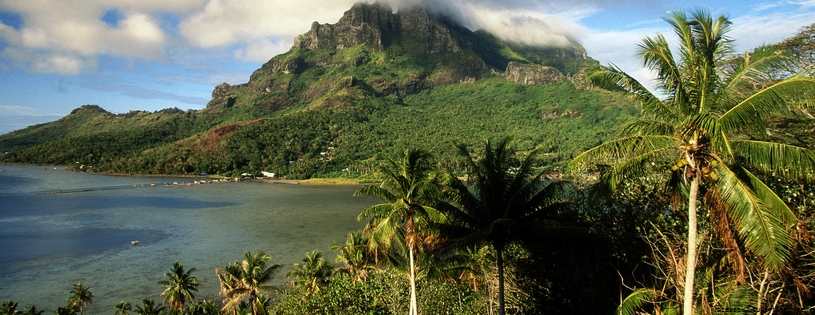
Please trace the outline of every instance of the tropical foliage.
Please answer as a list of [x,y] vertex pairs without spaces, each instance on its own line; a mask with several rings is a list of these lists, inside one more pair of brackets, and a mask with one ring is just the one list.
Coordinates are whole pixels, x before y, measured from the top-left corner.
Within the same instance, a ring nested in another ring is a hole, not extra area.
[[180,311],[186,303],[194,301],[194,292],[197,291],[199,286],[197,278],[191,275],[195,268],[191,268],[185,271],[183,265],[179,262],[175,262],[170,272],[164,273],[167,279],[159,281],[158,284],[167,288],[159,295],[164,297],[164,304],[168,305],[171,310]]
[[294,268],[285,275],[290,278],[295,278],[292,282],[295,286],[305,286],[309,292],[313,293],[319,291],[321,287],[328,283],[328,279],[334,273],[335,269],[333,265],[325,260],[322,253],[314,249],[311,253],[307,253],[306,256],[301,263],[295,263]]
[[452,174],[448,174],[447,192],[452,202],[440,210],[447,213],[449,221],[445,226],[449,238],[453,239],[456,246],[465,248],[484,244],[488,244],[495,250],[498,282],[498,314],[505,314],[504,287],[504,262],[503,255],[507,246],[513,242],[521,240],[523,233],[531,231],[535,224],[556,225],[553,219],[557,216],[558,208],[566,202],[560,183],[550,180],[543,171],[533,169],[538,163],[536,151],[531,152],[527,157],[519,161],[515,160],[515,155],[509,146],[510,138],[504,138],[493,145],[489,140],[485,146],[482,159],[474,160],[469,150],[464,146],[459,146],[460,155],[464,158],[468,170],[466,183]]
[[77,310],[81,313],[83,313],[84,308],[93,301],[94,297],[93,293],[89,289],[85,283],[79,282],[73,286],[73,290],[71,291],[71,295],[68,300],[68,307],[72,309]]
[[[94,106],[85,106],[50,127],[38,126],[1,139],[0,145],[15,148],[8,158],[39,162],[58,161],[88,166],[99,171],[182,173],[213,171],[227,173],[266,169],[297,178],[317,175],[368,176],[382,183],[361,187],[355,194],[379,197],[380,203],[361,210],[358,219],[367,221],[363,230],[350,232],[344,244],[331,244],[338,266],[334,266],[316,249],[288,271],[294,285],[277,288],[273,276],[287,266],[272,264],[269,254],[245,252],[243,259],[215,270],[222,301],[194,300],[199,281],[177,261],[160,282],[165,306],[145,297],[140,304],[90,305],[94,296],[81,281],[54,314],[114,312],[123,314],[518,314],[723,314],[735,309],[767,314],[815,312],[815,189],[811,107],[815,84],[805,60],[811,56],[811,26],[789,41],[733,56],[728,20],[699,10],[673,13],[667,18],[681,43],[673,50],[664,36],[647,37],[640,46],[642,61],[659,75],[655,94],[615,66],[603,67],[589,77],[598,86],[615,91],[583,90],[568,82],[549,85],[521,86],[496,77],[382,98],[383,88],[359,84],[332,92],[313,106],[302,101],[305,94],[319,94],[312,83],[330,85],[333,74],[371,75],[376,78],[430,72],[430,64],[356,46],[347,51],[295,52],[282,58],[334,58],[345,61],[369,58],[417,66],[407,69],[343,66],[275,77],[259,72],[260,80],[285,80],[298,95],[269,93],[262,100],[243,87],[234,108],[114,115]],[[506,54],[494,54],[486,61],[492,64],[536,58],[528,52],[504,46]],[[631,113],[623,94],[630,96],[642,109],[638,118],[624,124],[614,139],[610,131]],[[0,305],[0,314],[43,314],[34,304],[21,312],[16,301],[9,300]],[[286,98],[287,108],[252,107],[273,98]],[[99,124],[101,134],[72,128],[86,123]],[[562,162],[572,158],[573,175],[561,173]],[[562,71],[581,76],[574,64],[561,64]],[[123,156],[111,155],[105,144],[114,142]],[[241,121],[256,111],[266,114],[262,120]],[[480,45],[501,45],[482,34]],[[50,136],[55,142],[37,145]],[[501,136],[514,133],[514,142]],[[127,128],[111,127],[113,121]]]
[[267,292],[274,291],[274,288],[268,284],[279,270],[283,266],[276,264],[270,266],[271,256],[261,251],[254,253],[247,251],[244,256],[244,260],[235,262],[224,267],[224,269],[216,269],[215,272],[220,281],[220,294],[224,299],[223,311],[235,311],[240,307],[241,303],[249,303],[251,306],[252,314],[260,314],[265,313],[265,308],[258,302],[262,292]]
[[675,197],[685,196],[687,203],[688,223],[683,306],[683,314],[692,314],[694,306],[698,237],[697,222],[698,202],[702,201],[714,231],[730,252],[729,258],[741,278],[745,277],[745,248],[771,270],[779,271],[789,262],[794,241],[792,232],[797,223],[796,214],[757,175],[771,173],[798,178],[809,177],[815,165],[815,155],[807,148],[766,140],[766,120],[772,116],[788,113],[789,108],[800,105],[800,100],[815,96],[815,79],[800,73],[781,80],[767,74],[768,70],[781,70],[788,57],[769,48],[760,48],[743,58],[729,60],[733,44],[727,36],[731,22],[724,17],[713,18],[704,9],[689,12],[673,12],[666,20],[673,28],[680,43],[678,58],[674,56],[664,36],[646,37],[639,47],[643,63],[657,74],[660,92],[667,97],[659,98],[630,76],[613,66],[603,68],[592,76],[593,81],[602,87],[626,92],[640,102],[642,113],[640,118],[624,125],[618,138],[595,147],[576,157],[571,165],[579,170],[597,163],[607,165],[600,179],[613,191],[622,180],[651,172],[666,171],[665,178]]
[[431,206],[438,191],[437,173],[432,172],[433,168],[431,155],[427,151],[407,149],[394,159],[389,159],[385,167],[381,169],[383,183],[379,186],[369,185],[359,189],[354,195],[367,195],[379,197],[384,201],[365,210],[359,215],[358,220],[370,219],[364,231],[369,237],[369,245],[372,250],[388,252],[401,249],[406,251],[409,260],[408,271],[410,283],[410,315],[417,315],[416,288],[416,273],[415,256],[425,243],[433,240],[422,229],[432,222],[445,222],[444,215]]

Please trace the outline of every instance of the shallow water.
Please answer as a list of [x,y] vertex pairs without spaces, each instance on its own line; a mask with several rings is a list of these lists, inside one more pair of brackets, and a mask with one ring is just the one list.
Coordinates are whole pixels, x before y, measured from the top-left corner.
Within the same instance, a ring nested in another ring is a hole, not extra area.
[[[84,281],[96,297],[86,310],[85,314],[103,314],[113,312],[115,304],[123,300],[139,305],[142,298],[154,298],[157,302],[162,288],[156,284],[177,260],[189,268],[194,267],[200,286],[196,299],[218,299],[218,282],[213,270],[243,257],[245,251],[264,251],[272,255],[272,262],[286,265],[272,284],[282,286],[288,280],[282,275],[315,248],[333,257],[328,248],[332,242],[343,242],[348,231],[363,227],[355,218],[361,210],[375,203],[376,199],[351,196],[359,186],[319,186],[274,184],[259,181],[183,186],[163,186],[164,182],[190,182],[196,178],[164,178],[90,175],[51,168],[0,164],[0,221],[0,301],[11,299],[19,303],[19,309],[35,304],[49,313],[63,304],[75,282]],[[140,240],[140,245],[131,247],[130,240]]]

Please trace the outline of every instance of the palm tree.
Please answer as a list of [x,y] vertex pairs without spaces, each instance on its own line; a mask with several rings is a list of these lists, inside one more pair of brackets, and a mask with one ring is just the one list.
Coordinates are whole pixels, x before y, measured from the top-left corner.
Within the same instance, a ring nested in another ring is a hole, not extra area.
[[122,301],[115,306],[115,311],[116,309],[115,315],[129,315],[128,311],[132,310],[132,307],[130,303],[125,301]]
[[219,308],[214,301],[210,300],[202,300],[190,305],[186,310],[185,310],[183,314],[188,315],[220,315],[221,313]]
[[247,251],[244,260],[240,262],[235,262],[227,266],[223,269],[215,269],[215,272],[219,279],[221,288],[220,295],[224,297],[224,311],[229,310],[235,311],[242,302],[248,300],[252,307],[252,312],[256,315],[260,314],[258,308],[258,297],[261,292],[273,291],[275,288],[266,284],[272,280],[275,274],[279,271],[282,266],[278,264],[267,266],[271,260],[271,256],[263,252],[257,252],[253,254]]
[[86,306],[93,301],[94,297],[93,293],[89,289],[83,282],[79,282],[73,286],[73,289],[70,293],[72,294],[68,301],[68,307],[72,309],[78,310],[81,314]]
[[339,272],[346,273],[350,275],[354,281],[363,282],[366,280],[369,273],[374,268],[375,260],[374,254],[368,250],[368,240],[361,231],[353,231],[348,234],[345,244],[341,246],[335,242],[329,249],[337,253],[336,262],[340,263],[344,263],[347,267],[338,269]]
[[194,296],[193,292],[198,290],[199,285],[196,277],[191,276],[191,274],[196,268],[191,268],[185,272],[183,265],[177,261],[174,264],[170,272],[165,273],[167,279],[158,282],[158,285],[164,286],[167,288],[159,295],[164,297],[163,303],[168,304],[169,308],[176,311],[182,310],[185,303],[189,301],[190,302],[194,301]]
[[66,307],[60,306],[54,311],[55,315],[76,315],[76,310],[70,307]]
[[21,313],[21,312],[17,310],[18,303],[13,301],[14,300],[8,300],[3,302],[0,306],[0,314],[5,315],[16,315]]
[[734,226],[745,247],[760,258],[764,265],[775,270],[780,269],[788,259],[793,240],[788,230],[796,220],[794,213],[753,171],[778,174],[791,177],[804,176],[815,164],[815,155],[808,149],[767,140],[765,122],[771,115],[782,113],[794,104],[793,96],[811,97],[815,90],[815,79],[801,75],[795,75],[783,80],[767,75],[767,70],[776,68],[787,59],[783,55],[769,49],[757,49],[754,53],[726,66],[725,61],[734,46],[727,36],[731,22],[725,17],[712,18],[709,12],[700,9],[689,13],[673,12],[666,19],[679,38],[679,59],[675,58],[664,36],[646,37],[639,46],[639,55],[647,67],[657,74],[658,92],[666,97],[660,98],[630,76],[614,66],[604,67],[591,77],[596,84],[611,89],[627,92],[640,102],[642,109],[641,118],[623,126],[617,139],[604,143],[577,156],[569,165],[578,171],[599,162],[610,167],[602,173],[601,180],[613,191],[621,180],[655,171],[668,171],[671,175],[669,185],[677,192],[686,191],[688,207],[688,242],[683,302],[683,314],[692,314],[697,238],[697,203],[701,194],[717,233],[723,239],[735,262],[742,266],[744,260],[732,231]]
[[29,315],[41,315],[45,312],[42,310],[38,310],[35,304],[32,304],[30,308],[26,308],[22,314]]
[[142,306],[136,306],[135,312],[139,315],[159,315],[163,313],[166,307],[160,305],[156,305],[152,299],[142,299]]
[[294,278],[296,279],[292,281],[295,285],[302,285],[306,286],[309,292],[312,293],[319,291],[320,287],[327,283],[329,278],[333,273],[335,269],[332,263],[326,262],[321,252],[314,250],[303,259],[303,263],[295,263],[294,268],[287,273],[285,277]]
[[522,238],[523,231],[534,226],[538,222],[552,224],[553,210],[567,204],[556,197],[561,196],[565,182],[557,182],[549,180],[542,171],[536,173],[533,168],[538,161],[536,157],[538,151],[533,151],[528,157],[520,161],[517,167],[513,166],[515,154],[509,147],[510,138],[503,138],[494,147],[491,141],[486,142],[483,157],[477,161],[473,160],[469,150],[463,145],[458,145],[460,155],[464,157],[468,170],[469,179],[466,183],[450,173],[447,177],[445,192],[450,202],[438,208],[447,214],[450,224],[442,225],[442,229],[454,242],[454,247],[465,248],[485,244],[492,246],[495,250],[498,276],[498,292],[499,314],[505,314],[504,291],[504,265],[503,254],[507,245]]
[[409,259],[410,302],[410,315],[417,315],[416,290],[416,271],[414,255],[423,242],[423,236],[419,229],[431,221],[439,222],[444,221],[444,216],[431,206],[437,190],[436,177],[429,153],[423,150],[409,149],[404,151],[395,159],[388,159],[386,166],[380,170],[383,176],[383,180],[380,186],[365,186],[356,191],[354,195],[366,195],[380,197],[385,202],[367,208],[358,216],[358,220],[369,218],[370,220],[364,231],[369,237],[370,242],[369,246],[373,249],[391,250],[392,240],[404,242],[402,246],[407,248]]

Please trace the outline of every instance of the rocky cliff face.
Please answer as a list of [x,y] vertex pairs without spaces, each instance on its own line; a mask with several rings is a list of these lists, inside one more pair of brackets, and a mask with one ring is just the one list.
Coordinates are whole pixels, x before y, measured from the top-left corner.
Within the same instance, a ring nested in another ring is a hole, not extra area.
[[310,31],[295,38],[293,49],[307,49],[311,50],[332,49],[339,50],[356,46],[362,44],[367,44],[376,49],[380,50],[384,49],[383,34],[395,29],[394,16],[390,7],[379,3],[369,4],[357,3],[350,10],[345,12],[342,18],[335,24],[320,24],[314,21]]
[[525,64],[513,61],[508,63],[504,76],[508,80],[523,85],[549,84],[559,82],[564,79],[564,75],[559,71],[553,67],[534,64]]
[[[223,84],[216,87],[207,108],[228,108],[246,103],[251,106],[263,106],[270,112],[298,102],[312,102],[333,91],[355,87],[372,90],[379,95],[393,94],[404,96],[438,86],[474,81],[487,76],[502,75],[510,81],[525,85],[547,84],[564,80],[564,75],[555,67],[542,65],[548,58],[585,59],[585,51],[576,44],[576,49],[557,49],[518,48],[521,53],[505,54],[504,50],[513,49],[491,35],[487,36],[435,18],[422,8],[401,9],[396,14],[388,4],[378,3],[371,4],[357,3],[335,24],[313,23],[310,31],[296,37],[290,52],[273,58],[252,74],[248,83],[234,86]],[[305,86],[298,82],[298,75],[307,75],[320,74],[320,79]],[[255,95],[252,100],[242,100],[238,96]],[[545,58],[523,58],[524,54],[531,56],[547,55]],[[350,87],[342,82],[350,77],[353,83]],[[242,88],[248,93],[238,93]]]

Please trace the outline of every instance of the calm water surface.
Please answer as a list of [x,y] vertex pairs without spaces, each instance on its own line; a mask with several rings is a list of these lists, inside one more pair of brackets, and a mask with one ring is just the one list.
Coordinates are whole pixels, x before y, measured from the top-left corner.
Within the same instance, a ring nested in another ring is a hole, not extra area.
[[[286,280],[282,275],[314,248],[332,257],[327,248],[333,242],[343,242],[348,231],[362,228],[356,217],[361,210],[375,203],[376,199],[351,196],[359,186],[318,186],[274,184],[256,181],[185,186],[163,186],[164,182],[190,182],[196,178],[173,178],[105,176],[66,171],[62,168],[7,165],[0,164],[0,243],[0,301],[11,299],[19,303],[19,310],[34,304],[50,313],[67,299],[73,284],[82,281],[88,284],[95,297],[85,314],[105,314],[113,312],[115,304],[123,300],[139,305],[142,298],[153,298],[160,302],[161,287],[156,284],[176,261],[197,269],[193,273],[201,285],[195,298],[218,300],[218,281],[213,270],[243,257],[244,252],[262,250],[272,255],[272,262],[286,265],[273,284],[282,287]],[[130,240],[140,240],[140,245],[131,247]]]

